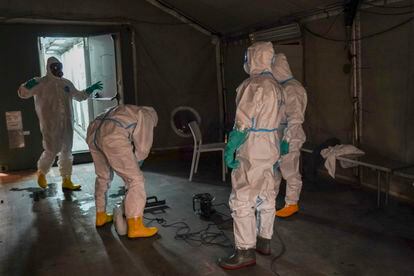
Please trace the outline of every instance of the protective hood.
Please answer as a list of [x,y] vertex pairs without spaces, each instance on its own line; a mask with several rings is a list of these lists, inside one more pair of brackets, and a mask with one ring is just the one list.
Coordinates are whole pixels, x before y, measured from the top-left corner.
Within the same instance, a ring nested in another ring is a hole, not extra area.
[[256,42],[251,46],[247,49],[246,58],[247,59],[245,63],[244,68],[247,73],[251,75],[257,75],[261,73],[266,71],[271,73],[271,69],[274,57],[274,51],[273,46],[271,42]]
[[272,71],[273,75],[276,79],[278,82],[282,82],[292,78],[293,76],[286,56],[282,53],[278,54],[276,54],[274,63],[272,67]]
[[142,106],[141,109],[146,119],[150,119],[152,122],[154,127],[156,127],[158,122],[158,117],[156,111],[151,107]]
[[55,78],[59,78],[54,75],[53,74],[51,71],[50,65],[54,63],[61,63],[57,58],[53,57],[49,57],[47,61],[46,69],[47,71],[47,76],[53,77]]

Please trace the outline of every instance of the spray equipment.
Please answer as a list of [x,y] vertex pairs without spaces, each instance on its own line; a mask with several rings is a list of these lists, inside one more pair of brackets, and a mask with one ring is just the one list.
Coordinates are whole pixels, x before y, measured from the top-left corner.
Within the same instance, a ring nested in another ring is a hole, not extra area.
[[209,219],[215,212],[215,210],[212,203],[215,199],[211,194],[207,193],[199,193],[201,194],[197,194],[193,195],[193,211],[198,215],[205,218]]

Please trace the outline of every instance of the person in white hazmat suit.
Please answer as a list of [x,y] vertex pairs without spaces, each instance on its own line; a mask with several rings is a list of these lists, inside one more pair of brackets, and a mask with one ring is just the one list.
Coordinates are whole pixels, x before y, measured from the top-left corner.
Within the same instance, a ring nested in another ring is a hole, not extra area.
[[46,175],[49,171],[58,154],[58,164],[62,180],[62,189],[78,190],[80,186],[73,183],[71,179],[73,158],[72,154],[73,136],[73,114],[72,99],[79,101],[85,100],[96,90],[102,90],[102,83],[98,82],[82,91],[77,90],[70,80],[63,78],[62,65],[56,57],[51,57],[47,59],[46,76],[33,78],[21,85],[18,90],[19,97],[26,99],[34,96],[35,109],[39,120],[40,128],[43,138],[42,144],[44,150],[39,159],[37,164],[38,170],[38,185],[42,188],[47,188],[47,182]]
[[235,125],[229,136],[225,151],[225,160],[227,165],[233,169],[232,176],[232,191],[230,196],[229,203],[232,212],[235,241],[235,252],[228,257],[219,259],[218,264],[225,269],[237,269],[256,264],[256,252],[266,255],[270,255],[270,242],[273,232],[276,193],[275,188],[275,179],[273,167],[279,158],[279,140],[277,132],[280,121],[280,114],[279,110],[281,106],[282,89],[271,73],[271,68],[274,57],[273,45],[269,42],[257,42],[248,48],[246,55],[245,70],[251,75],[237,88]]
[[[306,140],[306,136],[302,127],[304,120],[307,103],[307,94],[300,82],[294,79],[286,57],[283,53],[275,55],[275,61],[272,67],[272,71],[274,76],[283,87],[284,111],[282,122],[286,126],[282,135],[281,150],[280,171],[282,176],[286,181],[286,187],[285,206],[276,212],[276,216],[281,217],[288,217],[299,211],[298,202],[302,186],[302,181],[299,169],[300,161],[300,150],[303,144]],[[276,177],[277,184],[276,189],[276,193],[278,193],[281,180],[280,173]]]
[[126,193],[124,201],[125,212],[128,228],[127,233],[129,238],[148,237],[155,235],[159,229],[152,227],[146,228],[143,223],[143,213],[146,202],[146,196],[144,182],[144,177],[142,172],[139,167],[147,157],[152,146],[153,140],[153,128],[157,126],[158,119],[156,111],[151,107],[138,106],[132,105],[119,105],[106,111],[98,116],[88,127],[87,136],[87,141],[94,163],[96,176],[95,189],[96,213],[96,226],[100,227],[112,221],[113,216],[106,213],[106,195],[113,177],[113,172],[117,173],[124,181],[126,188]]

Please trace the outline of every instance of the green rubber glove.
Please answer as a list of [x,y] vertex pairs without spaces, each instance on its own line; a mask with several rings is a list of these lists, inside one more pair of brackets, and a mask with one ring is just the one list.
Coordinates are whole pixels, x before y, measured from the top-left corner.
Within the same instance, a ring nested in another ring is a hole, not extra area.
[[226,165],[230,168],[235,169],[239,167],[239,161],[234,158],[234,154],[239,147],[245,142],[247,135],[247,131],[243,131],[243,132],[236,130],[232,130],[229,135],[229,139],[225,148],[225,152],[224,155]]
[[281,156],[285,155],[289,153],[289,144],[286,140],[282,140],[280,144],[280,154]]
[[35,78],[31,79],[25,83],[24,87],[30,90],[31,89],[40,83],[35,79],[33,79]]
[[100,81],[97,82],[89,87],[85,89],[85,91],[88,95],[92,94],[95,90],[102,90],[103,88],[102,82]]

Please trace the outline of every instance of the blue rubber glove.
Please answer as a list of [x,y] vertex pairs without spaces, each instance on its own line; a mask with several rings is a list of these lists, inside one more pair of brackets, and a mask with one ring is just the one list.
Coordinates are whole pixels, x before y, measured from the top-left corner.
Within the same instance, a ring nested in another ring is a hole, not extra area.
[[286,140],[282,140],[280,144],[280,154],[281,156],[285,155],[289,153],[289,144]]
[[141,160],[139,161],[138,162],[140,168],[143,166],[144,160]]
[[95,90],[102,90],[103,88],[102,82],[100,81],[97,82],[89,87],[85,89],[85,91],[88,95],[92,94]]
[[31,79],[25,83],[24,87],[30,90],[31,89],[40,83],[35,79],[33,79],[35,78]]
[[236,130],[232,130],[229,135],[229,139],[225,148],[225,151],[224,156],[226,165],[230,168],[235,169],[239,167],[239,161],[235,159],[234,155],[237,149],[245,142],[247,135],[247,131],[243,131],[243,132]]

